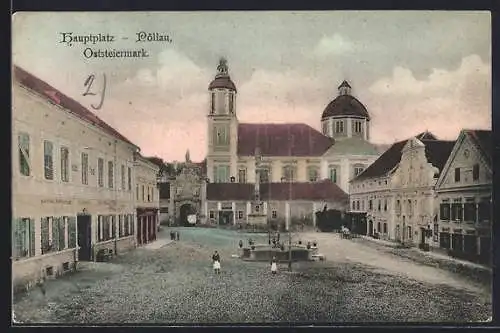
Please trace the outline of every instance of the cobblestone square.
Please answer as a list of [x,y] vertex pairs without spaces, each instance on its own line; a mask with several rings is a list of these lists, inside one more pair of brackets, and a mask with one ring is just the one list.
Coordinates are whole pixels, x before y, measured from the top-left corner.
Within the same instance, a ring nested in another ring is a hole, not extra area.
[[[491,293],[487,284],[476,283],[459,274],[394,255],[384,248],[359,241],[341,239],[338,235],[317,233],[294,235],[294,238],[313,239],[319,242],[320,252],[326,256],[326,262],[293,263],[293,272],[288,272],[286,264],[281,263],[277,276],[270,275],[270,264],[259,262],[246,262],[231,256],[237,253],[238,240],[251,237],[259,243],[267,240],[265,235],[245,234],[227,230],[188,228],[177,228],[180,232],[180,241],[171,242],[159,248],[152,246],[138,249],[105,263],[80,263],[80,272],[47,282],[45,296],[38,287],[15,300],[13,305],[17,320],[26,323],[160,323],[164,324],[195,323],[358,322],[465,322],[487,320],[491,315]],[[210,256],[215,249],[221,253],[222,271],[220,275],[213,275]],[[162,230],[160,237],[167,238],[169,230]]]

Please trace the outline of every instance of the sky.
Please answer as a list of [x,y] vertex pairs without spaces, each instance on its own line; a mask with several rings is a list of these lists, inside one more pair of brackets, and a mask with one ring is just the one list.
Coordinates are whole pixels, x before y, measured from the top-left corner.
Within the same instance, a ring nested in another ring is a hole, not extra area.
[[[229,73],[238,90],[236,112],[240,122],[305,123],[319,130],[321,115],[328,103],[338,95],[337,87],[344,79],[350,82],[353,95],[365,105],[371,116],[371,142],[389,144],[426,130],[433,132],[440,139],[455,140],[462,128],[491,129],[491,20],[489,12],[418,11],[378,11],[264,12],[196,12],[18,13],[13,16],[12,35],[13,63],[30,72],[81,103],[141,148],[143,155],[162,157],[165,161],[183,160],[188,148],[193,161],[203,160],[207,150],[207,118],[209,103],[208,85],[215,75],[219,57],[228,59]],[[83,51],[89,47],[93,50],[146,50],[150,57],[136,58],[86,58]],[[76,42],[71,45],[62,42],[64,33],[76,35],[107,34],[115,37],[114,41],[86,45]],[[142,32],[169,35],[170,42],[136,42],[137,34]],[[86,78],[92,74],[96,75],[91,91],[97,94],[84,96]],[[100,110],[92,109],[100,103],[104,74],[107,85]]]

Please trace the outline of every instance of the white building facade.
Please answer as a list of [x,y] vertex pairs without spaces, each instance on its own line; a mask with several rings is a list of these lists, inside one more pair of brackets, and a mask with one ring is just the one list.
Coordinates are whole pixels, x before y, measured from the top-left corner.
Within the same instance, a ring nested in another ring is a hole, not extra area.
[[32,75],[15,66],[14,72],[12,122],[12,224],[13,236],[12,243],[13,281],[15,286],[29,287],[32,283],[46,277],[56,276],[73,268],[78,260],[93,260],[100,249],[105,247],[119,253],[135,247],[134,228],[134,165],[133,157],[138,148],[83,107]]

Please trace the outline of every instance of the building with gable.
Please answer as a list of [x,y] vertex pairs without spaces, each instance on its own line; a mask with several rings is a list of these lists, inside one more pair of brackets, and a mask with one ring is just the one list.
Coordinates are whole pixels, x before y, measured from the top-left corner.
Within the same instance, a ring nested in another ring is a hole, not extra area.
[[492,155],[493,151],[492,144],[492,132],[487,130],[462,130],[454,146],[435,187],[439,209],[438,225],[439,231],[439,247],[444,250],[449,250],[455,255],[464,257],[473,260],[478,260],[484,263],[489,263],[492,251],[491,233],[492,223]]
[[[351,87],[345,80],[339,87],[339,94],[325,109],[321,118],[322,133],[305,124],[292,123],[278,124],[240,123],[237,116],[237,89],[229,74],[227,62],[222,58],[217,69],[217,74],[208,87],[210,100],[207,118],[208,134],[208,151],[206,161],[206,201],[201,215],[211,222],[225,224],[245,223],[250,213],[255,210],[262,212],[270,219],[300,220],[315,224],[315,210],[323,208],[326,203],[328,208],[344,210],[347,202],[348,182],[376,160],[380,154],[375,146],[369,142],[369,127],[370,117],[364,105],[351,95]],[[252,207],[254,201],[260,207]]]
[[362,213],[366,214],[367,228],[367,235],[377,235],[381,238],[398,241],[409,245],[426,244],[430,246],[436,245],[430,236],[432,231],[436,232],[437,218],[437,208],[434,202],[434,187],[454,144],[453,141],[438,140],[432,133],[424,132],[412,138],[395,143],[370,166],[356,178],[351,181],[350,202],[350,212]]

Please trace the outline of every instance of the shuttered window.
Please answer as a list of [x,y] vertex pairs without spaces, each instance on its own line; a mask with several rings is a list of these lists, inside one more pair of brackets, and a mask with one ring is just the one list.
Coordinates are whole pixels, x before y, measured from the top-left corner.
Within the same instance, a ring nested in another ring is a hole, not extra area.
[[27,218],[18,218],[13,220],[12,233],[13,231],[12,248],[12,254],[13,258],[18,259],[23,258],[30,257],[35,255],[35,224],[33,219]]

